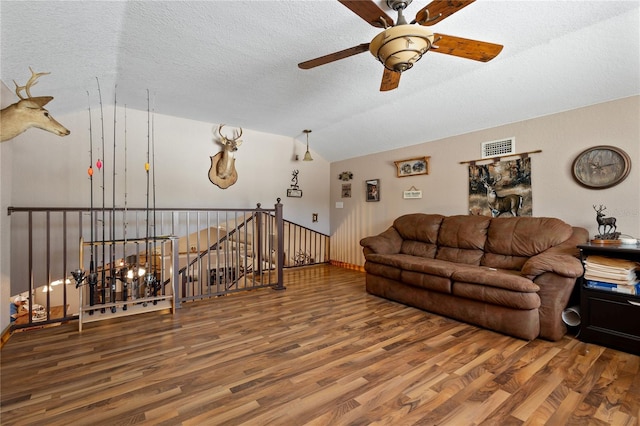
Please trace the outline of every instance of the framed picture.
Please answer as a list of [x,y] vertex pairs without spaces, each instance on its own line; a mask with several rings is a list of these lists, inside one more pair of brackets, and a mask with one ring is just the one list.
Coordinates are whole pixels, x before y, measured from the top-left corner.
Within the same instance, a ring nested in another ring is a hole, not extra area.
[[351,184],[342,184],[342,187],[341,198],[351,198]]
[[287,197],[291,197],[300,198],[302,197],[302,190],[296,189],[287,189]]
[[375,202],[380,201],[380,179],[372,179],[370,180],[366,180],[366,202]]
[[427,156],[404,160],[394,161],[397,169],[397,177],[402,177],[418,175],[429,174],[429,161],[430,157]]

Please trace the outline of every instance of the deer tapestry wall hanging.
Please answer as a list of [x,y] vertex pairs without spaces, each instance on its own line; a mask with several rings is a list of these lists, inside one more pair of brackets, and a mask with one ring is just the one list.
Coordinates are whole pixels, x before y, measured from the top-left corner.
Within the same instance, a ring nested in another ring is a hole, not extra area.
[[473,215],[482,215],[495,217],[500,216],[532,216],[531,165],[531,161],[529,157],[508,161],[501,161],[483,165],[469,164],[469,213]]
[[223,146],[223,151],[211,157],[211,166],[209,170],[209,178],[212,183],[223,189],[227,188],[235,183],[238,177],[235,167],[235,160],[234,155],[238,148],[242,144],[242,140],[238,139],[242,136],[242,128],[234,131],[234,137],[228,138],[220,132],[225,124],[221,124],[216,131],[220,137],[220,142]]
[[[13,138],[33,127],[45,130],[60,136],[70,135],[70,131],[54,119],[44,107],[48,103],[54,98],[50,96],[33,97],[30,92],[31,87],[37,84],[37,80],[40,76],[49,74],[48,72],[36,73],[29,67],[32,74],[25,86],[20,86],[13,80],[16,87],[15,92],[20,99],[19,101],[5,108],[0,111],[0,141],[4,142]],[[21,93],[23,90],[27,97],[23,97]]]

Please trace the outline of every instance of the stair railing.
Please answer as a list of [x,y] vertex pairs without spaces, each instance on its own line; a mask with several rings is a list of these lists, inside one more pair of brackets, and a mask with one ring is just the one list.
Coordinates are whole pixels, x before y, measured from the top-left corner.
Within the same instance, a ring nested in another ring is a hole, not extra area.
[[[11,327],[15,329],[66,321],[77,318],[80,307],[78,293],[70,273],[78,269],[90,271],[90,257],[86,251],[80,265],[80,241],[103,240],[137,240],[131,253],[127,252],[121,258],[147,256],[143,242],[149,229],[145,218],[146,208],[116,208],[94,209],[73,207],[63,208],[49,208],[9,207],[10,229],[11,294],[27,296],[29,313],[26,320],[20,324],[12,323]],[[175,252],[164,246],[175,243],[185,250],[180,254],[184,259],[175,263],[184,273],[181,280],[197,277],[203,291],[195,291],[182,283],[163,285],[162,292],[177,289],[175,294],[176,308],[181,302],[263,287],[284,289],[282,281],[283,255],[283,234],[282,205],[279,200],[272,210],[259,207],[255,209],[183,209],[157,208],[158,222],[154,214],[153,232],[159,242],[155,242],[149,255],[157,257],[165,268],[165,254]],[[111,267],[112,259],[101,249],[96,254],[96,269]],[[209,227],[215,222],[216,242],[208,240],[206,254],[200,254],[201,236],[211,237]],[[235,274],[233,281],[223,281],[226,273]],[[225,236],[220,239],[220,228],[224,225]],[[173,274],[165,273],[162,283]],[[191,243],[196,245],[196,252],[191,252]],[[195,242],[188,236],[195,231]],[[190,272],[186,264],[194,264]],[[228,222],[234,222],[236,226],[227,226]],[[226,219],[212,221],[211,217]],[[199,258],[198,262],[192,262],[192,258]]]

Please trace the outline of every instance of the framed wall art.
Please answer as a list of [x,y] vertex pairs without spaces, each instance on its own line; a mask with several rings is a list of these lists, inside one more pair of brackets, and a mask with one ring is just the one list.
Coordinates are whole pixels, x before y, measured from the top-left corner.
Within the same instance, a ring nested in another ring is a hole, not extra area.
[[370,180],[366,180],[366,202],[375,202],[380,201],[380,179],[372,179]]
[[404,160],[394,161],[397,169],[397,177],[403,177],[426,174],[429,174],[429,161],[430,157],[425,156]]
[[341,195],[342,198],[351,198],[351,184],[342,184],[342,188]]

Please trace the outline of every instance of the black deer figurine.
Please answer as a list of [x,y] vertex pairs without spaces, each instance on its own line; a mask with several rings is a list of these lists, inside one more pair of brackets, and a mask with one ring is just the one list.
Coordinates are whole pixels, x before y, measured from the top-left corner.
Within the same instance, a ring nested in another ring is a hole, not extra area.
[[600,233],[599,237],[603,239],[613,239],[617,238],[616,227],[616,217],[604,217],[605,215],[602,211],[606,210],[606,206],[601,205],[597,208],[593,204],[593,208],[597,214],[596,218],[598,225],[598,232]]

